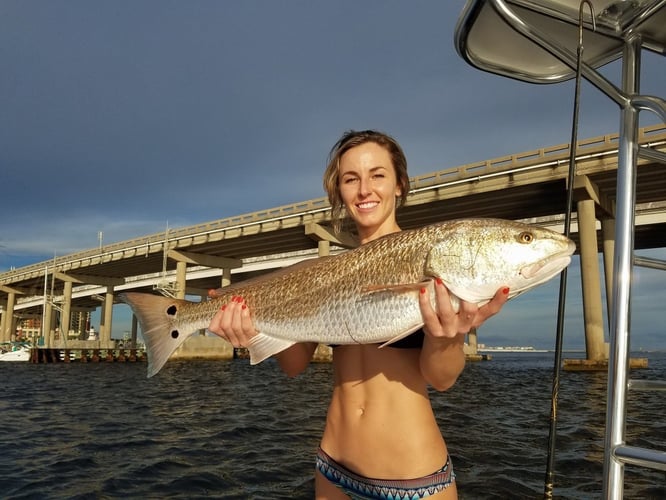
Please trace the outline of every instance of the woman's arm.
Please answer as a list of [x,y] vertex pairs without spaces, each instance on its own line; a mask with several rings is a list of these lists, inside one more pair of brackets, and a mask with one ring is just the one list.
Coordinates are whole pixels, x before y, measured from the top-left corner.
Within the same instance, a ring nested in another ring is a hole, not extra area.
[[465,357],[463,349],[465,335],[473,328],[479,327],[490,317],[499,312],[504,304],[508,299],[509,288],[501,288],[495,295],[492,300],[480,308],[473,304],[461,300],[459,309],[456,313],[451,304],[448,291],[441,280],[436,280],[435,286],[436,300],[436,311],[432,308],[426,287],[421,290],[419,301],[421,311],[424,321],[425,338],[420,357],[420,369],[425,380],[436,390],[443,391],[453,386],[465,366]]
[[[248,347],[251,338],[258,334],[254,326],[249,309],[241,297],[234,297],[230,303],[224,305],[215,315],[211,321],[208,330],[231,343],[235,347]],[[317,346],[317,343],[298,343],[275,355],[281,368],[288,376],[293,377],[304,371],[307,367]]]
[[294,377],[300,374],[307,368],[318,345],[317,343],[298,343],[275,355],[276,358],[283,372],[290,377]]

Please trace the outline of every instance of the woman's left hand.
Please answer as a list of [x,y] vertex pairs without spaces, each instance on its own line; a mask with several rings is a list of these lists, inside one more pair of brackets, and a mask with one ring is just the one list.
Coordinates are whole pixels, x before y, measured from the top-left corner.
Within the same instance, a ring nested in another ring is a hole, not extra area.
[[451,303],[449,291],[440,279],[435,279],[435,296],[436,310],[431,306],[428,289],[424,287],[419,295],[419,303],[424,322],[424,329],[427,334],[433,337],[446,338],[452,338],[458,335],[467,334],[472,328],[476,328],[483,324],[487,319],[499,312],[508,299],[509,287],[501,287],[489,302],[480,307],[475,304],[460,300],[459,312],[455,311]]

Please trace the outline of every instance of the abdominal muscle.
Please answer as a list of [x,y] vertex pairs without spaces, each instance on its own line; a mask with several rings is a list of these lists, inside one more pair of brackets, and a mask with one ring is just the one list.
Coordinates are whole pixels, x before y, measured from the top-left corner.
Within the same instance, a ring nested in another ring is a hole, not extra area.
[[431,474],[444,466],[447,456],[447,449],[432,411],[427,391],[427,385],[419,369],[419,349],[380,348],[376,345],[337,346],[334,350],[334,371],[335,383],[321,445],[322,449],[340,464],[365,477],[379,479],[411,479]]

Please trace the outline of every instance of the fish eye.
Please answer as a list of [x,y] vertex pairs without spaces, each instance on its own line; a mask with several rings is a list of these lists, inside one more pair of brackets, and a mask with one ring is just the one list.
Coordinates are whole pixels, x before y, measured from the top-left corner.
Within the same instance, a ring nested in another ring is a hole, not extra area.
[[534,241],[534,235],[530,232],[524,231],[526,232],[521,232],[518,237],[518,242],[528,244]]

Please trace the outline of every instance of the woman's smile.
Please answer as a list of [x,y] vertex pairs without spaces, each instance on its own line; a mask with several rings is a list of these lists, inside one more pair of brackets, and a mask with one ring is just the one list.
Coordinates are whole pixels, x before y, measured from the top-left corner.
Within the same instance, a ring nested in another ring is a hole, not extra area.
[[343,202],[350,216],[356,224],[361,242],[365,242],[371,239],[399,230],[395,219],[396,197],[400,196],[401,192],[390,154],[384,147],[372,142],[368,142],[350,149],[342,155],[339,165],[339,188]]

